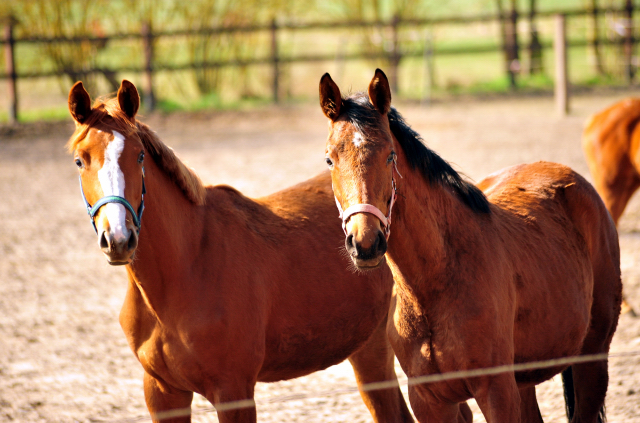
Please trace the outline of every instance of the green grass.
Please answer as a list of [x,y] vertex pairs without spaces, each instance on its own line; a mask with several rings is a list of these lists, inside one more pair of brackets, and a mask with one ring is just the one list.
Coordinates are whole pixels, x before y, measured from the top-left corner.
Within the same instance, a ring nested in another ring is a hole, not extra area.
[[179,111],[192,111],[215,110],[238,110],[247,109],[265,106],[271,104],[271,100],[265,97],[251,98],[243,98],[225,101],[217,93],[213,93],[201,97],[191,102],[185,103],[170,99],[162,99],[157,102],[157,109],[162,112],[169,113]]
[[[43,121],[61,121],[70,119],[69,111],[66,104],[63,106],[50,108],[19,110],[18,116],[19,122],[24,123]],[[3,110],[4,111],[0,111],[0,123],[8,123],[8,112]]]
[[[498,25],[453,25],[435,28],[400,28],[401,49],[418,53],[418,57],[407,57],[402,60],[399,72],[400,87],[397,98],[420,99],[427,94],[425,62],[420,53],[427,34],[431,34],[435,47],[435,87],[430,91],[430,96],[468,94],[513,93],[504,72],[503,52],[447,55],[438,55],[438,49],[498,45]],[[271,103],[271,67],[266,65],[252,67],[244,74],[234,67],[221,70],[221,85],[216,93],[200,94],[191,71],[158,72],[153,75],[159,110],[165,112],[255,108]],[[341,61],[337,60],[324,63],[283,64],[280,84],[283,102],[316,101],[318,79],[328,70],[340,85],[362,91],[376,66],[388,71],[385,60]],[[363,48],[360,30],[315,30],[311,31],[282,31],[279,50],[285,55],[320,53],[339,56],[359,51]],[[20,81],[20,121],[67,119],[66,96],[70,85],[69,81],[53,79],[45,84],[33,83],[29,80]],[[596,75],[589,48],[584,47],[569,49],[569,76],[572,84],[592,87],[624,84],[613,48],[608,48],[605,57],[609,72],[605,77]],[[96,65],[116,68],[142,65],[142,46],[138,41],[114,40],[103,50],[97,51],[94,58]],[[469,15],[494,12],[495,0],[454,0],[447,2],[425,0],[425,6],[431,16]],[[543,53],[544,73],[536,76],[519,75],[517,92],[552,91],[554,62],[552,49],[545,49]],[[158,63],[184,63],[188,60],[187,37],[162,37],[155,42]],[[43,56],[42,51],[35,44],[24,44],[17,48],[19,72],[50,69],[52,65]],[[519,2],[522,21],[520,29],[522,68],[526,70],[528,37],[525,12],[528,2]],[[538,0],[539,10],[584,7],[584,0]],[[572,39],[584,38],[586,22],[583,17],[568,20],[568,31]],[[542,41],[549,42],[553,35],[553,19],[540,19],[538,25]],[[266,32],[255,45],[255,57],[268,56],[269,38]],[[113,91],[100,75],[95,81],[92,98]],[[134,73],[118,73],[117,79],[126,78],[141,86],[142,75]],[[7,122],[6,109],[0,104],[0,122]],[[321,16],[310,12],[304,19],[311,21],[320,20]],[[384,0],[388,7],[392,0]],[[4,93],[0,86],[0,99]]]

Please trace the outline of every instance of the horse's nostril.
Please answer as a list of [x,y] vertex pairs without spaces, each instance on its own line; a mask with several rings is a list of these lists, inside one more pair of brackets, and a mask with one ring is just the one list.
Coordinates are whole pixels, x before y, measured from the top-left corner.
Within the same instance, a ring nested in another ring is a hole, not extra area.
[[355,257],[357,254],[357,249],[354,241],[354,237],[353,234],[349,234],[346,239],[345,242],[346,248],[347,250],[350,254],[351,255]]
[[387,243],[386,238],[382,232],[378,232],[377,247],[378,251],[382,254],[385,254],[387,249]]
[[129,238],[127,245],[128,251],[130,251],[136,248],[137,246],[137,237],[135,233],[133,232],[132,232]]
[[101,249],[106,250],[110,249],[109,248],[109,243],[106,237],[106,233],[104,232],[103,232],[100,238],[99,244]]
[[370,251],[373,252],[377,252],[380,242],[379,236],[376,236],[376,237],[371,247],[370,246]]

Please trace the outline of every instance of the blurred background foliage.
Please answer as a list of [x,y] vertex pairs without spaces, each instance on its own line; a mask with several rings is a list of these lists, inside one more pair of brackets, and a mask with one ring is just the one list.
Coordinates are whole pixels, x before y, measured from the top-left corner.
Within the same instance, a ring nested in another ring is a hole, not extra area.
[[[102,37],[140,32],[147,23],[155,34],[180,30],[259,25],[268,25],[274,20],[281,23],[356,21],[391,21],[395,19],[430,18],[484,14],[510,13],[515,7],[519,13],[517,32],[521,44],[517,65],[519,89],[548,90],[552,85],[553,58],[550,50],[539,50],[535,58],[526,56],[534,31],[540,36],[535,42],[550,44],[553,34],[551,19],[527,19],[531,11],[614,7],[623,8],[626,0],[403,0],[60,0],[0,1],[0,19],[15,18],[15,38]],[[338,82],[348,84],[369,77],[374,67],[390,68],[390,58],[341,61],[345,55],[361,53],[378,54],[398,49],[400,56],[403,51],[426,52],[433,44],[440,48],[463,48],[467,46],[496,46],[495,52],[436,56],[430,64],[418,54],[401,58],[396,96],[407,99],[420,99],[445,94],[508,91],[512,89],[505,71],[505,54],[498,49],[504,44],[505,22],[456,24],[427,27],[401,26],[395,42],[389,26],[304,30],[279,30],[278,35],[278,53],[284,57],[313,53],[333,55],[336,59],[327,63],[280,63],[282,97],[291,101],[315,98],[318,78],[328,70]],[[32,87],[57,85],[58,94],[64,96],[74,81],[82,80],[92,93],[114,92],[124,76],[140,84],[141,75],[133,70],[143,67],[144,51],[140,39],[115,38],[77,43],[19,43],[16,47],[18,73],[64,71],[64,77],[48,78],[48,82],[20,81],[20,91],[28,91]],[[241,65],[225,67],[199,67],[194,70],[160,71],[155,75],[160,107],[167,110],[227,107],[247,103],[263,103],[270,100],[271,68],[267,65]],[[182,34],[155,38],[155,62],[178,66],[190,63],[235,62],[270,57],[272,45],[269,31],[245,31],[201,36]],[[624,82],[620,62],[621,52],[618,46],[600,50],[599,57],[588,47],[570,49],[570,78],[575,85],[619,84]],[[585,17],[568,20],[569,39],[587,39],[596,26],[603,38],[620,38],[620,16],[602,15],[596,23]],[[4,56],[0,56],[0,69],[5,70]]]

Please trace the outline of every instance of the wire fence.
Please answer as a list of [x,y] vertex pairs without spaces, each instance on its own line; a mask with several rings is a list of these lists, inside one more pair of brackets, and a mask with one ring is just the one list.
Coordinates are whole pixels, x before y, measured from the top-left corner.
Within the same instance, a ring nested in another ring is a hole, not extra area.
[[[496,366],[492,367],[448,372],[408,378],[400,377],[394,380],[365,384],[359,388],[364,391],[372,391],[396,388],[404,385],[411,386],[454,380],[496,375],[506,373],[536,370],[545,368],[562,367],[569,365],[614,359],[640,356],[640,350],[632,350],[609,353],[589,354],[537,361]],[[191,407],[160,412],[152,416],[139,416],[130,418],[114,420],[118,423],[130,423],[151,421],[151,418],[159,421],[182,417],[199,415],[225,411],[244,409],[259,406],[264,406],[314,398],[326,398],[358,393],[358,388],[351,386],[326,390],[314,391],[291,395],[276,396],[260,400],[249,399],[220,403],[215,406],[193,409]],[[92,421],[102,421],[99,419],[92,419]]]

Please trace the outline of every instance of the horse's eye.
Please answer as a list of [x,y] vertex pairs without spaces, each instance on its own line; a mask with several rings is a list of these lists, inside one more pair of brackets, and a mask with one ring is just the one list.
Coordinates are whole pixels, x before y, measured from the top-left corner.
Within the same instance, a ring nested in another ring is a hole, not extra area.
[[325,160],[329,168],[332,169],[333,167],[333,161],[328,157],[326,157]]
[[144,151],[140,153],[138,159],[138,163],[141,164],[143,163],[145,154],[144,155]]
[[76,158],[75,160],[75,164],[76,164],[78,168],[82,168],[83,166],[82,160],[80,158]]
[[387,160],[387,164],[391,164],[395,159],[396,157],[396,153],[394,152],[392,152],[389,156]]

